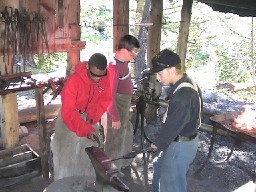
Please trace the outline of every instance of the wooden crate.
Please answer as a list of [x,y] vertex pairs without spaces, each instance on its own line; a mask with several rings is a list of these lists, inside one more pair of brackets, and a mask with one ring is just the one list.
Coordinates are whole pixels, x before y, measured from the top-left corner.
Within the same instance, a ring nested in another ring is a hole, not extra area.
[[0,151],[0,179],[3,178],[7,178],[20,176],[31,172],[36,170],[37,171],[41,172],[41,163],[39,155],[35,152],[32,148],[25,144],[14,148]]

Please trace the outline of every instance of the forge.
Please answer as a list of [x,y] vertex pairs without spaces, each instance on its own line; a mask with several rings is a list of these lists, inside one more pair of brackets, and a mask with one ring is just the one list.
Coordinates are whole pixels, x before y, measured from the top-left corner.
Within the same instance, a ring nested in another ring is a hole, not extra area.
[[[205,167],[209,161],[212,156],[215,140],[216,142],[216,137],[218,133],[218,130],[222,130],[226,133],[225,136],[229,138],[233,141],[232,146],[229,153],[225,159],[225,160],[218,163],[221,163],[228,162],[234,151],[235,147],[246,141],[248,141],[254,144],[256,144],[256,133],[255,129],[250,130],[248,129],[240,129],[234,126],[234,122],[237,117],[243,113],[242,111],[233,111],[235,112],[230,112],[222,114],[216,115],[215,115],[209,118],[213,126],[212,133],[208,155],[207,159],[206,160],[202,165],[195,173],[196,176],[199,176],[201,172]],[[254,171],[250,170],[243,170],[248,173],[254,182],[256,179],[256,175]]]
[[210,118],[211,121],[215,129],[222,129],[222,130],[230,132],[231,136],[236,137],[234,138],[239,139],[242,141],[249,141],[256,144],[256,131],[254,130],[250,131],[245,129],[239,129],[233,126],[232,124],[237,117],[242,113],[238,111],[234,111],[236,112],[231,112],[219,115],[215,115],[211,117]]

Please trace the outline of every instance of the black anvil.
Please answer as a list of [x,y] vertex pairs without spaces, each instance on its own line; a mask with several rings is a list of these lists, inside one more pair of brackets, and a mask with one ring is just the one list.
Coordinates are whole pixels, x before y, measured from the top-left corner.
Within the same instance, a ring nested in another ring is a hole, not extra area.
[[104,186],[109,185],[116,189],[120,191],[129,191],[129,189],[127,185],[120,179],[121,173],[113,162],[99,147],[91,146],[93,147],[89,147],[85,148],[85,150],[91,160],[91,161],[96,173],[96,182],[95,184],[97,192],[102,192],[104,187]]

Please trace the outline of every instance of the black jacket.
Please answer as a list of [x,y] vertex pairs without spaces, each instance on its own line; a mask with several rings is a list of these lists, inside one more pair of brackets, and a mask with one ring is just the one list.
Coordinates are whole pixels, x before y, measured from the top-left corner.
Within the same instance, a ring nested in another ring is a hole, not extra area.
[[[202,109],[203,104],[202,100],[202,96],[200,88],[198,92],[190,87],[182,87],[176,91],[175,90],[182,82],[188,82],[193,84],[190,78],[185,74],[182,78],[173,85],[171,87],[168,94],[169,100],[169,104],[166,121],[165,122],[159,131],[154,143],[157,147],[159,152],[167,149],[171,142],[179,135],[188,137],[193,135],[198,132],[199,122],[199,114]],[[173,94],[174,91],[176,92]]]

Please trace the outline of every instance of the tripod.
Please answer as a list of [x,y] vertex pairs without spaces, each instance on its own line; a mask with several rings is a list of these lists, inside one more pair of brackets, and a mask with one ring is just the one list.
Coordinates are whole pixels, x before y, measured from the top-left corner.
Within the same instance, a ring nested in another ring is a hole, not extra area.
[[[134,135],[136,134],[138,127],[139,123],[139,119],[141,120],[140,129],[141,131],[140,142],[142,150],[146,149],[145,148],[145,140],[151,144],[153,142],[146,136],[144,128],[144,120],[145,116],[146,104],[145,96],[143,95],[141,95],[136,102],[136,118],[134,131]],[[143,156],[144,168],[143,166],[144,176],[145,186],[148,187],[148,154],[144,153],[143,152]]]

